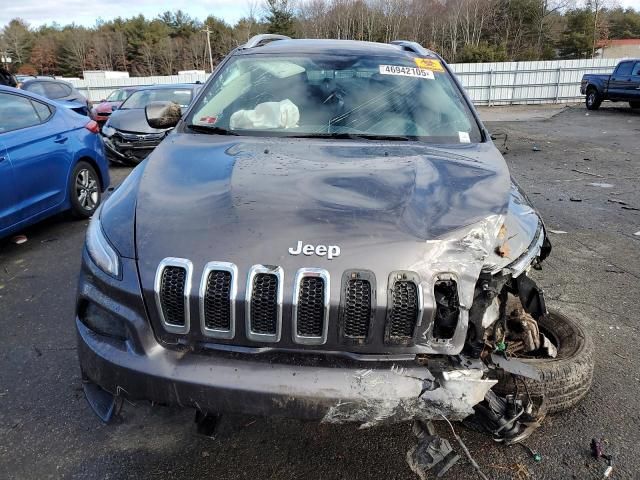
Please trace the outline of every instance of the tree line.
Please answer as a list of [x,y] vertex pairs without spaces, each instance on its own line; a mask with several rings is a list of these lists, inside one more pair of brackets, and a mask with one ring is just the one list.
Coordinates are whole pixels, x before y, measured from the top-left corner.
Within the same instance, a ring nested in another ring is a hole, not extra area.
[[136,76],[175,74],[179,70],[209,70],[209,59],[205,29],[209,30],[213,60],[216,64],[232,49],[257,33],[282,33],[293,37],[350,39],[385,42],[397,39],[413,40],[440,53],[448,62],[512,61],[591,57],[601,39],[640,38],[640,11],[612,6],[611,0],[587,0],[579,4],[571,0],[265,0],[263,5],[249,4],[246,15],[232,26],[212,14],[202,21],[182,11],[166,12],[154,18],[139,16],[97,22],[93,27],[53,24],[32,28],[22,19],[13,19],[0,30],[0,57],[11,57],[10,68],[16,73],[51,75],[80,76],[84,70],[125,70]]

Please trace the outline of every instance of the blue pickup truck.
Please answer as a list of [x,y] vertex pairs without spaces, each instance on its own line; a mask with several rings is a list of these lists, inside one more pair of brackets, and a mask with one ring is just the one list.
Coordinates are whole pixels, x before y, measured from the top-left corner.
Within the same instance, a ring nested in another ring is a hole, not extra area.
[[640,108],[640,59],[626,59],[618,63],[612,75],[585,74],[582,79],[581,84],[581,93],[586,95],[586,107],[590,110],[594,110],[598,109],[604,100],[629,102],[631,108]]

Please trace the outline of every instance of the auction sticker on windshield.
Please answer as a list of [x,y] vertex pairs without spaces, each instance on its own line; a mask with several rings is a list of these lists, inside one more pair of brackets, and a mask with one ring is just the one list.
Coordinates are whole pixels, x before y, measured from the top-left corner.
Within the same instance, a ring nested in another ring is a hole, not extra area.
[[393,65],[380,65],[379,70],[380,74],[387,75],[393,75],[411,77],[427,79],[433,80],[435,79],[433,71],[415,67],[409,67]]
[[444,69],[440,61],[436,59],[420,58],[414,58],[417,67],[433,71],[434,72],[444,72]]

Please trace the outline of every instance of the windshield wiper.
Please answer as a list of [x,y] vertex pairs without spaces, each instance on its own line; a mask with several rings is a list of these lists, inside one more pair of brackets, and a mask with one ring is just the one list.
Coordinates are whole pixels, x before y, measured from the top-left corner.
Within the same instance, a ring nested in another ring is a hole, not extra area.
[[239,135],[234,132],[220,127],[209,125],[203,125],[189,124],[187,127],[197,132],[210,134],[227,135]]
[[326,133],[318,132],[320,133],[292,135],[290,137],[301,138],[321,138],[344,139],[357,139],[378,140],[401,141],[408,141],[413,140],[413,138],[405,136],[384,135],[380,134],[348,133],[341,133],[337,132],[331,133]]

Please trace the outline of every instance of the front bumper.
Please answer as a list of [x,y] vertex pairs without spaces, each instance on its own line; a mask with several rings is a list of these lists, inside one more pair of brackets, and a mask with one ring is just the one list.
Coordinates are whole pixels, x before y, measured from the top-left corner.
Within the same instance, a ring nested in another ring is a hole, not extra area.
[[114,340],[90,330],[76,315],[79,360],[84,379],[94,383],[112,394],[122,395],[131,400],[147,400],[155,403],[197,408],[202,411],[221,413],[227,412],[318,420],[331,423],[357,422],[364,426],[438,417],[441,413],[458,420],[473,413],[472,407],[483,400],[486,393],[496,382],[485,378],[483,369],[478,362],[471,365],[446,359],[439,364],[424,366],[413,361],[393,362],[376,362],[336,361],[329,356],[318,362],[268,361],[258,354],[204,353],[167,349],[156,340],[146,315],[133,260],[123,259],[123,279],[115,280],[97,270],[85,252],[78,293],[79,312],[83,303],[92,302],[126,322],[129,340],[125,341]]
[[158,146],[162,139],[151,141],[144,141],[136,142],[123,140],[119,140],[113,137],[104,137],[105,150],[108,158],[112,161],[119,162],[131,162],[138,163],[142,161]]
[[277,416],[315,420],[333,423],[356,422],[369,426],[376,424],[406,421],[416,418],[435,418],[441,412],[451,418],[460,420],[473,412],[471,408],[482,400],[495,381],[482,379],[482,370],[464,369],[432,373],[425,367],[399,367],[391,364],[383,368],[341,368],[279,364],[247,359],[237,359],[172,351],[157,345],[152,351],[138,354],[105,341],[78,321],[78,352],[84,377],[113,394],[120,394],[131,400],[146,400],[161,404],[195,408],[211,412],[228,412],[266,416]]

